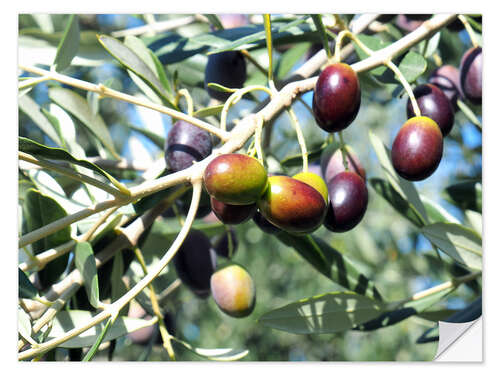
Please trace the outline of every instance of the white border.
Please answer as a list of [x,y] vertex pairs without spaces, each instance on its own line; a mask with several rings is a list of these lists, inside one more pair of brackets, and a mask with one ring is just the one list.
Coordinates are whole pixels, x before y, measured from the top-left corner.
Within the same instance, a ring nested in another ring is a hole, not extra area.
[[192,1],[188,2],[152,1],[127,2],[114,0],[102,1],[89,0],[82,2],[55,1],[47,2],[26,0],[19,2],[3,1],[1,29],[2,41],[2,56],[0,60],[3,86],[2,104],[3,114],[1,124],[2,144],[0,148],[3,171],[7,176],[3,181],[1,193],[4,205],[0,228],[4,245],[0,250],[8,265],[1,273],[5,309],[1,310],[3,340],[0,340],[3,365],[14,365],[16,372],[48,371],[52,374],[69,371],[88,374],[89,369],[86,365],[71,363],[41,364],[17,363],[15,343],[17,339],[16,327],[17,275],[16,239],[17,227],[15,217],[17,210],[16,206],[17,186],[15,182],[17,174],[17,103],[16,99],[17,29],[17,14],[39,12],[64,13],[187,13],[194,12],[227,13],[235,12],[250,13],[261,13],[265,11],[273,13],[356,13],[360,12],[395,13],[459,12],[466,13],[482,12],[484,16],[483,30],[485,47],[483,121],[484,126],[483,138],[484,146],[483,153],[484,229],[485,267],[484,280],[484,365],[428,363],[357,363],[353,362],[301,363],[241,363],[233,364],[195,363],[191,362],[179,364],[167,363],[90,363],[92,370],[97,368],[108,371],[117,369],[124,374],[140,371],[179,373],[190,370],[234,375],[234,371],[245,374],[261,371],[269,366],[273,372],[277,367],[293,374],[305,371],[330,374],[334,371],[353,372],[368,371],[375,374],[400,373],[410,374],[450,370],[458,374],[467,373],[493,367],[498,355],[495,333],[499,331],[497,284],[500,249],[496,240],[500,192],[498,167],[500,132],[497,91],[500,87],[498,80],[500,53],[496,43],[499,35],[497,13],[491,2],[482,1],[437,1],[420,0],[415,2],[381,1],[321,1],[317,0],[277,2],[254,0],[246,2],[224,1]]

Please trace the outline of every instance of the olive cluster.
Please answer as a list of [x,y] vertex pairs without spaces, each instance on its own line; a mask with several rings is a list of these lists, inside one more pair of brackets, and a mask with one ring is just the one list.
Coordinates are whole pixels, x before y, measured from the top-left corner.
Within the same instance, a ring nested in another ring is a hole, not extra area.
[[[236,153],[219,155],[208,164],[203,175],[205,215],[210,210],[224,224],[237,225],[252,219],[256,225],[266,233],[275,234],[283,231],[297,235],[312,233],[322,225],[332,232],[346,232],[357,226],[364,217],[368,203],[368,190],[366,184],[366,171],[352,147],[344,144],[341,137],[341,142],[332,142],[321,154],[321,173],[304,172],[291,176],[270,174],[259,160],[247,155]],[[394,139],[391,152],[392,163],[396,172],[404,179],[418,181],[427,178],[437,169],[443,154],[443,139],[452,129],[458,100],[468,100],[476,104],[482,101],[482,48],[472,48],[464,54],[459,69],[449,65],[442,66],[432,73],[428,83],[418,85],[413,91],[421,115],[416,116],[411,101],[407,103],[407,119]],[[235,317],[249,316],[255,307],[256,292],[253,278],[244,267],[231,261],[238,244],[234,229],[223,236],[213,245],[203,232],[192,229],[173,260],[180,279],[198,296],[206,299],[210,294],[219,308],[228,315]],[[356,117],[361,106],[361,91],[357,73],[347,64],[338,62],[330,64],[322,70],[315,85],[313,99],[313,115],[319,127],[329,133],[337,133],[349,127]],[[165,149],[167,167],[175,172],[186,168],[210,155],[213,145],[209,132],[179,120],[168,134]],[[213,82],[228,87],[237,88],[242,86],[246,79],[245,59],[240,52],[227,52],[210,56],[206,67],[205,83]],[[215,99],[226,100],[229,94],[207,88],[208,94]],[[219,266],[218,259],[224,259]]]

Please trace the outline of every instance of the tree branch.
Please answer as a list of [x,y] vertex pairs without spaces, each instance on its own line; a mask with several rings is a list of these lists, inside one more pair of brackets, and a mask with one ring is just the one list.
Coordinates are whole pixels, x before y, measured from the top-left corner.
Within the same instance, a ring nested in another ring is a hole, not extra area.
[[[57,231],[77,221],[118,204],[123,204],[138,199],[174,185],[200,178],[207,164],[217,156],[224,153],[231,153],[239,150],[254,133],[259,123],[260,116],[266,121],[270,121],[274,115],[284,108],[290,106],[297,95],[314,89],[317,77],[314,77],[289,83],[279,91],[267,105],[256,114],[251,114],[239,121],[229,134],[227,142],[220,148],[213,150],[212,154],[203,160],[186,169],[153,181],[147,181],[140,185],[130,189],[131,193],[131,199],[125,202],[116,200],[104,201],[91,208],[85,209],[74,214],[58,220],[25,235],[19,240],[19,247],[25,246]],[[353,70],[359,73],[372,69],[383,64],[388,60],[404,52],[425,38],[431,36],[454,19],[456,14],[440,14],[423,23],[420,27],[393,44],[376,52],[368,58],[352,65]]]

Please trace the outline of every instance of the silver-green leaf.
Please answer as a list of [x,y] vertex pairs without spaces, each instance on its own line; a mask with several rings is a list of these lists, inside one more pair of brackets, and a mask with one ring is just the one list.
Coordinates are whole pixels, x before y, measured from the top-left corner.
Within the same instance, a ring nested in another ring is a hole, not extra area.
[[93,307],[98,308],[100,304],[99,297],[99,287],[96,263],[92,246],[87,242],[78,242],[75,247],[75,263],[77,268],[82,276],[86,292],[90,303]]
[[350,292],[333,292],[300,300],[285,306],[269,312],[260,317],[259,323],[269,327],[297,334],[318,334],[339,332],[351,329],[380,315],[384,310],[384,304],[362,295]]
[[476,232],[468,228],[458,224],[446,223],[436,223],[423,227],[421,230],[425,237],[436,246],[458,262],[470,268],[482,270],[482,239]]
[[78,15],[72,14],[69,19],[65,30],[62,38],[58,46],[56,56],[53,64],[57,72],[60,72],[69,67],[73,59],[77,54],[79,46],[80,38],[80,31],[78,21]]

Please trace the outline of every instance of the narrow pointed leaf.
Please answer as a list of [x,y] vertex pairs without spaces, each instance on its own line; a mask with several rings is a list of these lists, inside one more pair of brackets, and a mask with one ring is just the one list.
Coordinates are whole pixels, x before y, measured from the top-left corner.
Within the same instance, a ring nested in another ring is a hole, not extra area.
[[19,289],[18,294],[19,298],[26,298],[31,299],[37,296],[38,295],[38,291],[37,290],[31,282],[26,274],[19,268],[18,270],[19,272],[18,281],[18,285]]
[[377,193],[381,196],[397,211],[404,217],[412,223],[418,227],[426,225],[421,216],[416,209],[393,188],[386,180],[378,178],[369,179],[370,184]]
[[172,108],[176,108],[172,100],[163,87],[159,79],[157,74],[155,74],[156,66],[148,51],[148,49],[140,39],[133,37],[127,37],[128,45],[121,42],[117,39],[101,34],[98,38],[103,47],[125,67],[143,80],[166,104]]
[[460,224],[459,220],[452,215],[442,207],[442,206],[426,197],[422,195],[420,197],[425,208],[428,216],[431,223],[443,222],[448,223]]
[[390,311],[386,311],[374,319],[355,327],[354,330],[367,331],[371,331],[396,324],[410,317],[425,311],[438,302],[446,298],[455,288],[452,286],[444,290],[427,296],[414,301],[407,302],[404,304]]
[[[29,232],[42,227],[66,216],[66,212],[57,201],[50,197],[41,193],[37,190],[33,189],[28,189],[23,207],[24,213],[23,215],[26,219],[26,230]],[[71,240],[71,228],[68,226],[35,242],[31,245],[35,255],[47,250],[53,248]],[[48,286],[55,282],[66,268],[69,254],[67,254],[52,261],[42,270],[37,273],[43,286]]]
[[116,151],[110,134],[106,125],[100,115],[93,113],[86,99],[82,97],[72,90],[60,87],[54,87],[49,90],[49,98],[80,120],[91,133],[117,158],[119,157]]
[[470,268],[482,270],[482,239],[476,232],[468,228],[458,224],[444,223],[436,223],[423,227],[421,230],[425,237],[436,246],[458,262]]
[[198,118],[202,118],[210,116],[215,116],[219,114],[220,114],[223,109],[224,105],[222,104],[223,105],[219,105],[203,108],[195,112],[194,112],[193,116]]
[[186,349],[194,353],[199,356],[210,360],[217,361],[234,361],[243,358],[247,355],[249,351],[245,349],[239,349],[223,348],[211,349],[197,348],[193,347],[188,343],[184,341],[177,338],[173,337],[173,342],[179,344]]
[[19,97],[18,101],[19,109],[27,115],[44,133],[58,145],[61,145],[61,141],[57,133],[52,124],[42,111],[42,109],[31,97],[27,95],[23,95],[22,97]]
[[125,194],[129,194],[128,189],[108,173],[96,165],[86,160],[77,159],[63,149],[50,147],[43,145],[24,137],[19,137],[19,151],[21,151],[37,157],[40,157],[51,160],[57,160],[66,161],[72,164],[75,164],[90,169],[99,174],[107,179],[123,193]]
[[87,242],[78,242],[75,247],[74,254],[75,252],[75,263],[77,268],[82,276],[86,292],[90,303],[93,307],[98,308],[100,303],[99,296],[99,287],[96,263],[92,246]]
[[60,72],[69,67],[73,59],[77,54],[79,46],[80,38],[80,31],[78,21],[78,15],[72,14],[69,19],[65,30],[62,38],[58,46],[56,56],[53,64],[57,72]]
[[298,334],[314,334],[333,333],[345,331],[372,319],[379,315],[384,309],[384,304],[367,297],[350,292],[335,292],[303,299],[285,306],[266,313],[259,318],[259,322],[265,326]]

